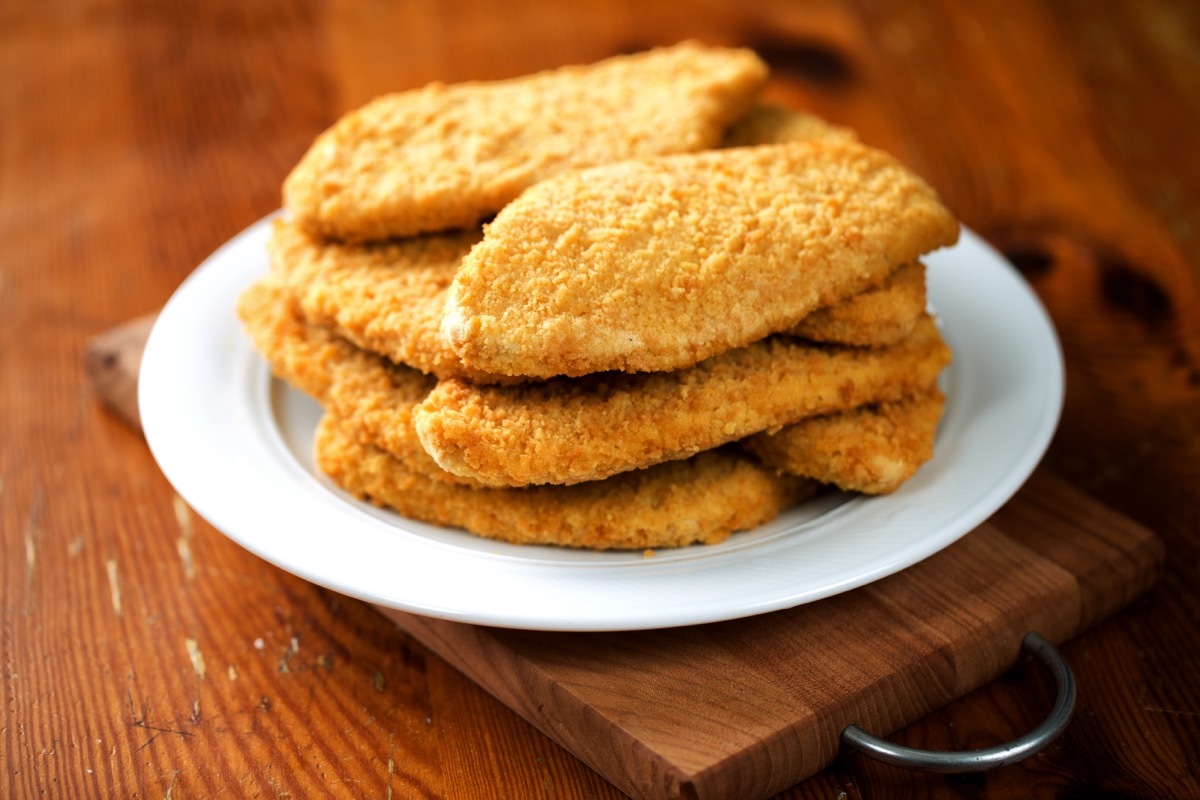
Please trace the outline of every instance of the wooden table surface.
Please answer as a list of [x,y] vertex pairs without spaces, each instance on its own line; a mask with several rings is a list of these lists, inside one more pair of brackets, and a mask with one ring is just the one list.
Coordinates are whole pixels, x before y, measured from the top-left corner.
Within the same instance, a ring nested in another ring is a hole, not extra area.
[[[620,795],[605,781],[363,603],[320,589],[258,560],[203,522],[172,492],[139,436],[98,404],[81,365],[90,338],[159,306],[216,246],[278,206],[280,182],[318,131],[376,94],[439,80],[495,79],[688,38],[756,47],[774,69],[768,96],[857,128],[864,140],[891,151],[927,178],[964,222],[1009,256],[1044,301],[1058,327],[1066,357],[1068,389],[1062,423],[1045,462],[1054,472],[1160,534],[1166,546],[1165,574],[1148,596],[1063,649],[1079,681],[1079,711],[1063,738],[1029,761],[978,777],[931,777],[846,757],[783,797],[1200,797],[1200,256],[1200,6],[1187,2],[731,2],[353,2],[156,3],[115,0],[15,1],[0,5],[0,649],[4,708],[0,726],[0,795],[7,797],[427,797],[608,798]],[[1032,727],[1044,711],[1021,703],[1021,675],[996,681],[891,737],[916,746],[959,749],[996,743]]]

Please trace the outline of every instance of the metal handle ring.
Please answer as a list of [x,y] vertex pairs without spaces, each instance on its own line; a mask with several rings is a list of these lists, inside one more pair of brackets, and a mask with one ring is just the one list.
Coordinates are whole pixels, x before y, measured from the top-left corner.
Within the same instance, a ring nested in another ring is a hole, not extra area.
[[893,744],[869,734],[854,725],[847,727],[840,736],[844,744],[870,757],[891,765],[945,774],[979,772],[1017,762],[1041,750],[1062,733],[1072,716],[1077,694],[1074,676],[1060,652],[1037,632],[1029,632],[1022,641],[1022,649],[1044,664],[1052,672],[1057,688],[1057,700],[1048,717],[1035,730],[1004,744],[979,750],[958,752],[930,751]]

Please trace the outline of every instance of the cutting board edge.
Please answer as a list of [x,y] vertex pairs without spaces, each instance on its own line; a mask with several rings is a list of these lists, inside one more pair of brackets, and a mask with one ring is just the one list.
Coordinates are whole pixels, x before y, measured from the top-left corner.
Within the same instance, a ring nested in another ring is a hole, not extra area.
[[[683,769],[589,706],[562,692],[551,678],[517,652],[508,655],[525,674],[538,674],[542,687],[556,686],[551,692],[576,703],[576,710],[597,721],[596,729],[583,732],[539,719],[537,703],[530,700],[539,690],[528,691],[530,698],[519,698],[520,688],[502,685],[495,674],[484,674],[472,666],[469,657],[447,652],[448,643],[434,631],[441,624],[460,625],[406,615],[408,620],[399,619],[387,609],[380,609],[401,627],[503,702],[508,707],[626,793],[637,797],[686,798],[717,798],[727,796],[731,777],[740,770],[736,752],[693,771]],[[1113,511],[1109,519],[1121,532],[1122,555],[1128,556],[1118,571],[1122,592],[1105,597],[1108,602],[1088,609],[1077,601],[1073,620],[1045,626],[1037,618],[994,625],[990,641],[979,645],[1003,648],[1011,657],[965,683],[956,683],[943,700],[914,705],[900,713],[864,724],[862,717],[823,721],[828,749],[822,747],[823,754],[798,772],[778,774],[758,783],[755,793],[738,792],[742,798],[768,797],[834,763],[840,755],[838,745],[844,725],[857,724],[880,736],[888,736],[1007,673],[1020,659],[1020,641],[1029,630],[1035,630],[1059,646],[1116,614],[1151,588],[1161,573],[1165,551],[1157,534]],[[889,708],[876,684],[857,690],[848,707]],[[1070,501],[1103,505],[1061,479],[1050,476],[1051,487],[1070,494]],[[1091,576],[1073,573],[1066,564],[1059,564],[1073,581],[1080,598]],[[640,751],[647,767],[633,774],[627,766],[637,758],[611,758],[613,751],[632,757]],[[610,750],[606,755],[596,755],[597,740]],[[775,736],[782,741],[792,734],[782,728]],[[491,629],[475,629],[475,635],[488,636]]]
[[[555,681],[533,661],[498,644],[492,636],[506,634],[505,629],[497,629],[432,618],[379,606],[374,607],[404,631],[481,687],[515,713],[630,796],[665,797],[684,797],[695,776],[648,746],[616,721],[604,715],[600,710],[581,701],[565,686]],[[543,713],[549,705],[532,700],[540,691],[569,702],[573,713],[592,723],[583,727],[552,723],[566,715]],[[483,672],[475,666],[476,659],[460,655],[461,644],[454,640],[459,637],[479,641],[488,654],[494,667],[508,667]],[[516,673],[532,680],[534,685],[526,684],[524,693],[513,687],[503,676]],[[644,767],[633,775],[627,768],[638,764]],[[653,794],[643,793],[648,785],[660,788]]]

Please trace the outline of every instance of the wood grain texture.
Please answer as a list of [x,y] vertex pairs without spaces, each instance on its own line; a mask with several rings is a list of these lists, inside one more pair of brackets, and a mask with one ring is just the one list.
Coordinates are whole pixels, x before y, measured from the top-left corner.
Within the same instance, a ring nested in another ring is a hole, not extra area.
[[[1059,644],[1091,628],[1148,589],[1159,576],[1163,555],[1161,541],[1150,532],[1042,470],[998,513],[960,542],[901,573],[849,593],[798,608],[726,623],[644,632],[597,634],[540,633],[487,628],[431,619],[381,607],[379,611],[629,795],[648,798],[763,798],[810,776],[838,756],[840,732],[853,723],[881,735],[920,718],[1007,671],[1026,632],[1036,631]],[[119,416],[137,428],[136,373],[153,318],[139,318],[93,340],[86,362],[95,392]]]
[[[367,606],[294,579],[239,549],[185,509],[158,472],[142,441],[94,400],[82,362],[90,339],[161,305],[196,264],[224,240],[277,206],[283,177],[319,129],[375,93],[441,80],[502,77],[688,37],[756,46],[774,67],[770,96],[852,126],[921,171],[959,215],[1020,266],[1054,317],[1068,362],[1067,407],[1047,461],[1054,472],[1163,537],[1167,552],[1162,580],[1147,596],[1064,647],[1081,685],[1080,711],[1065,735],[1042,755],[983,777],[953,778],[914,774],[848,755],[780,797],[1184,797],[1200,795],[1200,588],[1200,512],[1194,498],[1200,482],[1200,167],[1192,152],[1200,125],[1200,10],[1187,2],[1081,2],[873,3],[849,0],[723,4],[654,0],[367,3],[344,1],[183,4],[114,0],[0,4],[0,588],[0,796],[56,796],[619,797],[611,785]],[[895,741],[938,749],[993,743],[1035,725],[1053,690],[1039,669],[1017,668],[895,734]]]
[[[1010,505],[1019,511],[1004,518],[1018,533],[1011,537],[997,518],[923,563],[864,588],[798,608],[744,620],[660,631],[601,634],[542,633],[482,628],[381,609],[383,613],[632,796],[650,798],[760,798],[774,794],[829,764],[838,756],[840,731],[852,723],[878,734],[889,733],[1006,672],[1017,657],[1023,635],[1032,629],[1060,643],[1115,611],[1154,582],[1163,554],[1156,537],[1049,475],[1039,473],[1028,488],[1031,497],[1054,501],[1043,505],[1019,495]],[[1021,538],[1025,525],[1043,535]],[[1057,512],[1064,505],[1079,513],[1069,517]]]

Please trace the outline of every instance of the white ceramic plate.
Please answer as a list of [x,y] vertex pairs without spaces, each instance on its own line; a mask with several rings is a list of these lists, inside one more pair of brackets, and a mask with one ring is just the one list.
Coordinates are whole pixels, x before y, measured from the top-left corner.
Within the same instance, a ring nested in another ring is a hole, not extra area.
[[933,460],[895,494],[877,498],[833,496],[803,506],[758,529],[736,534],[720,545],[658,551],[656,555],[581,552],[548,547],[508,545],[412,521],[356,501],[336,488],[315,470],[309,448],[320,411],[310,400],[275,380],[242,332],[234,311],[237,294],[268,270],[264,247],[271,226],[265,219],[227,243],[190,276],[163,309],[147,343],[139,380],[140,411],[147,441],[168,480],[197,513],[242,546],[295,575],[369,602],[430,616],[487,625],[548,630],[621,630],[665,627],[738,618],[797,605],[846,591],[905,568],[942,549],[979,524],[1014,494],[1041,458],[1057,425],[1064,390],[1061,352],[1052,326],[1035,296],[1011,266],[967,230],[957,246],[928,257],[929,294],[956,358],[943,377],[948,398]]

